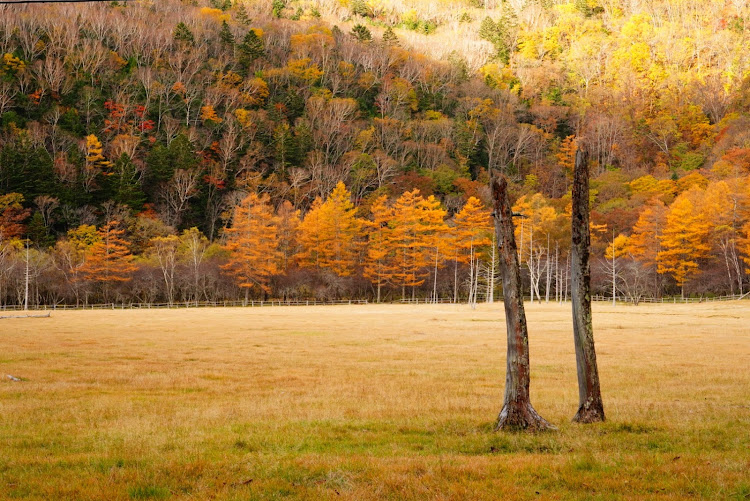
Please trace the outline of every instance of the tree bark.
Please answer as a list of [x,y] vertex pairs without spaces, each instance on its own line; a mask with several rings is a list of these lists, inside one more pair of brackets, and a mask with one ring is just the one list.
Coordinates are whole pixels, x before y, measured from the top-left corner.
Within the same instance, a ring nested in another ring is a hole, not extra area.
[[523,300],[521,277],[510,202],[507,191],[507,180],[503,177],[493,182],[494,212],[494,223],[503,283],[503,291],[507,331],[507,359],[505,393],[503,406],[497,420],[496,430],[507,429],[541,431],[555,428],[537,413],[531,404],[529,391],[530,375],[528,333]]
[[589,209],[589,170],[587,153],[579,149],[576,154],[574,172],[574,181],[572,191],[572,226],[571,271],[573,327],[579,391],[579,409],[572,421],[586,423],[604,421],[605,417],[603,408],[593,335],[591,301],[589,252],[590,242]]

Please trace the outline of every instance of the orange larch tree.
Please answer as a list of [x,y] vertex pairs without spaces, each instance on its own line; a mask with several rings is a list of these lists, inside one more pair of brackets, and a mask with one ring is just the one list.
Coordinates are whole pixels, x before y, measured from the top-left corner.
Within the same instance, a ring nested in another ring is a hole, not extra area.
[[431,195],[426,199],[421,200],[417,205],[417,209],[421,212],[420,216],[421,227],[422,245],[428,261],[433,269],[433,299],[437,302],[437,278],[438,268],[442,267],[450,250],[451,244],[448,231],[449,229],[445,222],[446,211],[441,208],[440,201]]
[[299,265],[304,268],[312,268],[317,270],[321,269],[321,250],[323,246],[322,221],[322,211],[321,209],[323,202],[320,198],[316,198],[302,220],[298,227],[298,241],[301,248],[295,257]]
[[668,209],[660,200],[655,198],[644,208],[633,228],[633,232],[628,242],[628,247],[627,251],[644,264],[655,268],[657,255],[661,248],[661,238],[666,222],[666,216]]
[[681,293],[684,298],[684,284],[698,272],[698,261],[708,257],[710,249],[708,242],[709,232],[709,224],[704,214],[698,213],[686,192],[678,197],[670,207],[666,217],[666,225],[660,240],[662,250],[657,253],[658,272],[662,274],[670,274],[681,289]]
[[709,184],[704,193],[699,207],[695,207],[698,212],[707,216],[710,227],[709,238],[709,243],[712,255],[721,256],[725,266],[730,293],[735,294],[735,283],[741,295],[743,291],[743,276],[742,261],[738,248],[742,223],[742,210],[745,200],[744,183],[735,181],[731,184],[723,180]]
[[119,228],[119,222],[114,220],[102,226],[98,231],[98,240],[89,247],[85,255],[85,260],[79,271],[81,277],[85,280],[101,284],[103,289],[102,294],[105,302],[109,301],[110,287],[114,284],[130,281],[136,268],[133,262],[134,257],[129,250],[128,243],[123,237],[125,230]]
[[424,283],[425,277],[422,272],[427,263],[426,256],[422,244],[420,230],[420,212],[417,207],[423,197],[419,193],[419,189],[402,193],[394,205],[392,223],[391,244],[395,253],[395,269],[392,276],[393,284],[402,288],[402,298],[406,293],[406,287],[415,287]]
[[318,198],[299,226],[299,242],[302,249],[297,258],[302,266],[329,270],[342,277],[351,275],[358,263],[361,246],[361,235],[362,221],[356,217],[356,210],[351,200],[351,195],[343,183],[339,182],[323,204]]
[[270,282],[272,277],[279,273],[280,253],[278,249],[277,223],[267,195],[259,196],[252,192],[235,208],[232,220],[232,227],[226,230],[227,238],[225,248],[230,254],[228,262],[222,267],[226,272],[234,277],[240,287],[245,289],[245,300],[247,300],[250,289],[257,287],[263,293],[271,293]]
[[424,283],[430,272],[430,265],[435,266],[435,258],[441,265],[441,257],[447,254],[447,243],[447,227],[443,220],[445,212],[433,195],[424,200],[417,189],[405,192],[396,202],[393,208],[391,243],[395,256],[392,283],[402,287],[402,296],[405,297],[406,287],[412,287],[412,296],[414,296],[416,287]]
[[377,303],[381,301],[381,288],[391,282],[394,268],[394,253],[391,243],[391,236],[392,230],[389,224],[393,216],[393,210],[387,204],[387,195],[382,195],[375,200],[371,207],[372,220],[367,222],[368,237],[366,255],[365,253],[363,274],[376,288]]

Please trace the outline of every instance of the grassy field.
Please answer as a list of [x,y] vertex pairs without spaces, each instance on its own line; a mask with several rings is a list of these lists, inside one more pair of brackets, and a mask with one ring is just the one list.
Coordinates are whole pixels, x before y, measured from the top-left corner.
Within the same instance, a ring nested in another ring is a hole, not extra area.
[[750,306],[746,303],[690,305],[595,306],[595,330],[607,423],[592,425],[570,424],[578,403],[569,305],[527,305],[531,338],[532,400],[537,410],[561,429],[537,435],[492,432],[501,405],[505,362],[505,329],[501,305],[481,305],[474,311],[464,305],[385,305],[179,310],[55,312],[49,319],[2,319],[0,327],[0,499],[484,499],[750,499]]

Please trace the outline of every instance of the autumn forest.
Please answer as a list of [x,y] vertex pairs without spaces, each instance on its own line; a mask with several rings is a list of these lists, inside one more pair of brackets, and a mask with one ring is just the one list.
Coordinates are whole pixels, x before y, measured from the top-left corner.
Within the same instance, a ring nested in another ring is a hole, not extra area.
[[647,297],[743,294],[749,287],[750,254],[750,9],[744,0],[462,0],[429,2],[374,0],[141,1],[88,4],[0,6],[0,304],[23,304],[28,281],[30,305],[113,302],[174,302],[263,299],[322,299],[493,301],[501,295],[490,210],[490,178],[504,174],[510,181],[525,291],[532,299],[559,300],[568,298],[572,171],[577,149],[587,151],[591,172],[592,277],[594,292],[636,302]]

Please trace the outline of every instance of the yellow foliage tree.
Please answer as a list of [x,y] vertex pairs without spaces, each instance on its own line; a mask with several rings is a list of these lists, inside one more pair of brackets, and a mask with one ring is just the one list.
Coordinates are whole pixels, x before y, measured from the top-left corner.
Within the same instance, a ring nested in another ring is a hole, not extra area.
[[223,120],[217,114],[213,106],[207,105],[201,108],[200,118],[204,121],[211,121],[217,124],[221,123]]
[[103,151],[103,147],[96,135],[91,134],[86,137],[84,146],[85,156],[85,162],[83,174],[83,179],[84,189],[88,192],[93,190],[96,184],[96,177],[101,174],[107,175],[112,174],[104,170],[112,164],[104,158]]
[[575,163],[575,157],[577,149],[577,139],[573,134],[565,138],[560,145],[558,153],[555,155],[560,165],[568,177],[572,177]]

